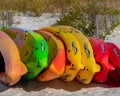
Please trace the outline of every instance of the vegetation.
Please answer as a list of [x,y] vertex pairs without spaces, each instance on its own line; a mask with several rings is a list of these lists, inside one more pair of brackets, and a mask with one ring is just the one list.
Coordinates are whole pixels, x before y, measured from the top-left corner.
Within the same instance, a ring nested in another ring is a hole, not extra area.
[[[94,35],[96,26],[95,27],[96,19],[96,15],[119,15],[120,13],[118,9],[118,7],[107,4],[108,1],[109,1],[110,4],[114,3],[112,4],[116,3],[111,1],[113,0],[106,0],[107,1],[97,0],[86,0],[83,2],[79,2],[79,0],[75,0],[75,3],[73,4],[73,8],[67,15],[65,14],[58,23],[58,24],[63,25],[67,25],[72,26],[79,30],[80,30],[86,35],[89,37],[89,36],[93,36]],[[114,26],[118,24],[119,24],[117,20],[114,20],[113,25],[112,24],[110,29]],[[109,33],[110,30],[106,30],[109,31],[104,34],[104,35]],[[101,36],[101,38],[103,38],[106,36]]]
[[18,11],[23,12],[29,11],[35,13],[36,17],[37,16],[41,15],[42,12],[54,12],[52,13],[57,12],[62,12],[60,13],[68,12],[68,11],[74,0],[0,0],[0,9],[4,11],[5,10],[14,10]]
[[[58,12],[63,14],[63,15],[58,23],[59,24],[63,25],[67,25],[72,26],[80,30],[89,36],[93,36],[95,29],[95,16],[98,15],[119,15],[120,13],[118,9],[119,9],[119,7],[120,1],[118,0],[0,0],[0,8],[2,11],[7,10],[11,10],[16,12],[16,11],[20,12],[24,12],[29,11],[35,14],[35,16],[39,16],[44,12],[49,12],[54,13]],[[115,21],[113,25],[115,27],[116,23],[117,24],[119,23]]]

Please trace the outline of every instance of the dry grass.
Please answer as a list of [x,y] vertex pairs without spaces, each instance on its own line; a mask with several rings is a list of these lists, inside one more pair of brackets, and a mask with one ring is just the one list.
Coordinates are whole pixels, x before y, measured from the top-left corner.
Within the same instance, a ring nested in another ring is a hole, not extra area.
[[66,12],[68,11],[70,6],[73,1],[74,0],[0,0],[0,9],[3,10],[15,10],[25,12],[25,11],[29,11],[33,12],[37,15],[39,15],[43,12],[64,12],[62,11]]
[[69,12],[72,8],[73,10],[75,6],[79,6],[79,8],[84,8],[88,7],[86,5],[91,2],[96,2],[94,3],[99,2],[96,4],[99,4],[99,6],[105,6],[113,8],[118,8],[119,5],[118,5],[120,2],[119,0],[0,0],[0,9],[3,10],[15,10],[24,12],[29,11],[33,12],[34,13],[38,16],[41,15],[42,12],[59,12],[64,13]]

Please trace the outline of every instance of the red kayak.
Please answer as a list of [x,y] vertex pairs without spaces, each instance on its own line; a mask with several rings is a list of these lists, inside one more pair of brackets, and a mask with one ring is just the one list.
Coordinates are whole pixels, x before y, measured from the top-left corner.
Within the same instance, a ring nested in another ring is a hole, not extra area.
[[94,76],[93,80],[96,82],[101,83],[102,83],[106,82],[108,75],[109,70],[115,70],[115,69],[112,65],[111,63],[110,65],[109,58],[109,53],[107,49],[107,45],[103,42],[105,41],[95,38],[90,38],[90,40],[89,40],[92,46],[94,55],[95,57],[96,63],[98,63],[101,67],[101,71],[96,73]]
[[116,70],[111,70],[113,71],[109,71],[108,76],[108,81],[112,81],[113,83],[113,81],[118,82],[120,81],[120,79]]
[[109,56],[109,61],[112,63],[116,70],[109,73],[109,78],[114,80],[115,81],[120,81],[120,50],[114,43],[110,42],[106,42],[107,48],[108,46]]
[[[107,84],[109,86],[116,87],[120,87],[120,81],[119,83],[120,79],[120,78],[118,74],[117,70],[110,70],[108,73],[108,78],[105,84]],[[110,62],[112,63],[111,60]]]
[[116,70],[119,76],[120,76],[120,51],[119,47],[117,47],[114,43],[110,42],[106,42],[107,48],[108,46],[109,55],[109,59],[111,63],[112,63]]

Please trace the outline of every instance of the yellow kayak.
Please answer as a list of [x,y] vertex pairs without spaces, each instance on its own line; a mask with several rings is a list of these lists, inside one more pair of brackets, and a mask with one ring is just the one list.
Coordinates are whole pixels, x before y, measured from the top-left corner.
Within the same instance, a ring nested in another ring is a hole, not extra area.
[[79,42],[76,37],[72,34],[64,30],[61,30],[61,28],[53,27],[48,27],[41,29],[52,33],[62,40],[65,46],[66,56],[66,61],[65,70],[61,78],[63,79],[61,80],[68,81],[72,81],[76,76],[80,69],[83,69],[84,67],[81,63],[81,51],[80,47]]
[[96,64],[93,52],[92,47],[88,39],[83,33],[78,30],[68,26],[56,26],[56,28],[61,28],[62,30],[66,30],[68,32],[74,35],[78,40],[80,45],[81,53],[81,61],[84,66],[85,66],[84,69],[80,70],[79,71],[76,77],[77,80],[84,84],[89,84],[92,80],[95,73],[100,71],[100,66],[97,64]]

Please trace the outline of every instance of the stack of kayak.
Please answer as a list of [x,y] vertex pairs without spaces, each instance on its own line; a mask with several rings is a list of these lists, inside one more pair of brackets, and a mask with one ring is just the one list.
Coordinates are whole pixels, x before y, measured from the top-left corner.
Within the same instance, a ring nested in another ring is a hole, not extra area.
[[59,78],[64,81],[69,82],[73,80],[73,79],[77,79],[79,81],[84,84],[88,84],[92,82],[93,81],[99,83],[104,83],[108,80],[110,79],[111,80],[120,81],[120,49],[114,44],[110,42],[104,42],[103,40],[95,38],[88,38],[80,31],[72,27],[68,26],[51,26],[49,27],[48,27],[36,30],[31,30],[23,28],[17,27],[11,27],[1,28],[0,31],[0,67],[0,81],[11,86],[12,85],[16,84],[21,78],[24,79],[29,80],[34,79],[40,82],[53,80]]

